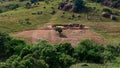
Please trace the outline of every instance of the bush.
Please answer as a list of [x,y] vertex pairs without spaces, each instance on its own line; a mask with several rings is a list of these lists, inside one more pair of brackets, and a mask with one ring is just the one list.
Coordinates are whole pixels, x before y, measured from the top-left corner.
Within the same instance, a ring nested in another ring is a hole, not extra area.
[[9,58],[4,62],[0,63],[0,68],[68,68],[73,64],[77,63],[78,62],[82,62],[99,63],[105,63],[109,61],[111,61],[117,57],[119,57],[120,55],[120,45],[113,46],[113,45],[104,46],[100,44],[95,43],[93,40],[84,40],[79,43],[77,47],[73,48],[70,43],[62,43],[54,45],[48,43],[47,41],[43,40],[38,43],[39,44],[34,44],[34,46],[27,46],[27,44],[22,40],[15,39],[11,38],[8,34],[0,32],[0,59],[3,59],[5,57]]
[[[52,68],[68,68],[77,61],[76,60],[74,57],[73,57],[69,55],[69,54],[73,48],[72,48],[70,44],[68,43],[60,44],[57,48],[57,44],[56,47],[47,43],[46,41],[40,41],[38,44],[30,47],[26,47],[22,49],[23,50],[19,52],[22,52],[18,55],[14,55],[9,58],[6,63],[6,64],[10,64],[11,68],[28,68],[26,67],[31,68],[49,68],[47,67]],[[58,50],[56,49],[60,48],[62,47],[64,49]]]
[[57,50],[57,52],[64,53],[68,55],[73,56],[74,49],[71,45],[70,43],[62,43],[55,45],[55,46]]
[[4,58],[8,57],[10,53],[8,52],[10,52],[10,48],[9,44],[12,38],[7,34],[2,32],[0,32],[0,58]]
[[7,58],[14,54],[19,54],[22,49],[26,46],[26,43],[22,40],[14,39],[11,37],[6,33],[0,32],[0,58]]
[[111,14],[112,12],[113,11],[107,8],[103,8],[103,12],[106,12]]
[[79,61],[86,62],[99,63],[104,63],[106,61],[110,61],[114,58],[111,52],[111,51],[106,50],[104,46],[102,45],[97,44],[93,41],[89,40],[85,40],[81,42],[77,45],[79,46],[75,48],[75,56]]
[[8,9],[13,10],[19,7],[19,5],[17,4],[10,4],[8,7]]
[[2,13],[3,12],[0,8],[0,13]]
[[25,5],[25,6],[28,10],[31,6],[31,3],[27,2]]
[[76,8],[76,12],[78,12],[83,11],[85,7],[85,3],[84,0],[74,0],[74,5]]
[[59,32],[60,35],[63,30],[62,29],[62,28],[57,27],[56,26],[55,31]]
[[10,64],[10,67],[8,68],[48,68],[48,65],[43,61],[45,60],[40,60],[39,58],[39,60],[32,57],[32,55],[28,55],[30,54],[26,55],[24,58],[20,58],[20,57],[15,55],[11,57],[7,60],[7,64]]

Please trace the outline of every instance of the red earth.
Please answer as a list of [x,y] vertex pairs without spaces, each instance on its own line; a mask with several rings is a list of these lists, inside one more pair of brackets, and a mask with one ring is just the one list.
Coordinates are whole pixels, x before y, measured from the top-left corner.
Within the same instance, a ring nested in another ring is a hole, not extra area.
[[14,37],[18,38],[22,38],[29,42],[30,42],[34,43],[39,41],[40,40],[46,40],[50,43],[54,44],[57,43],[65,42],[69,42],[73,45],[71,46],[76,46],[79,41],[83,39],[92,39],[98,43],[105,43],[105,41],[102,37],[102,36],[89,29],[85,29],[73,30],[69,29],[63,30],[62,35],[62,37],[59,36],[59,33],[58,33],[54,30],[40,29],[38,30],[30,30],[16,33],[15,35],[14,33]]

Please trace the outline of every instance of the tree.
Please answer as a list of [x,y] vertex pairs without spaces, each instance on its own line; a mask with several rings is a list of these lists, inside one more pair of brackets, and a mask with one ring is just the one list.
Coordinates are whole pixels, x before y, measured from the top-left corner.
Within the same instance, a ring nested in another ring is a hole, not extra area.
[[[104,52],[105,49],[105,47],[103,47],[103,45],[96,44],[94,41],[91,40],[84,40],[82,41],[78,44],[78,47],[75,48],[75,55],[74,55],[80,61],[84,62],[84,61],[87,61],[87,62],[92,62],[92,63],[104,63],[104,60],[105,60],[104,57],[102,56]],[[108,57],[109,55],[106,55]],[[111,56],[111,55],[110,56]]]
[[[44,68],[48,68],[48,66],[45,62],[45,61],[41,59],[37,59],[33,57],[32,58],[32,54],[28,54],[22,58],[20,56],[16,55],[11,56],[3,66],[2,64],[2,68]],[[8,66],[9,64],[9,67]]]
[[12,53],[16,54],[20,54],[21,51],[25,46],[26,48],[26,44],[24,40],[17,39],[13,39],[11,40],[9,46],[10,44],[11,48],[13,51]]
[[10,49],[9,45],[9,41],[10,42],[12,38],[6,33],[0,32],[0,58],[2,58],[6,56],[6,57],[10,54],[8,54]]
[[11,4],[10,6],[10,10],[13,10],[21,6],[18,5],[20,4]]
[[67,55],[63,53],[61,55],[60,53],[59,60],[60,68],[70,68],[71,65],[75,63],[76,63],[76,59],[70,56],[71,55]]
[[57,52],[64,53],[68,55],[73,56],[74,49],[71,45],[70,43],[61,43],[55,46],[57,50]]
[[0,58],[4,59],[2,58],[6,59],[13,55],[14,54],[20,54],[21,50],[25,47],[26,47],[26,44],[23,40],[15,39],[11,37],[6,33],[0,32]]
[[82,0],[74,0],[74,5],[76,8],[76,12],[79,12],[84,10],[85,6],[85,2]]
[[56,31],[59,33],[60,36],[63,30],[62,28],[58,27],[56,27],[55,30]]
[[27,55],[32,53],[32,52],[29,47],[24,47],[26,48],[23,48],[20,54],[21,57],[23,57]]
[[28,10],[31,6],[31,3],[27,2],[25,5],[25,6]]

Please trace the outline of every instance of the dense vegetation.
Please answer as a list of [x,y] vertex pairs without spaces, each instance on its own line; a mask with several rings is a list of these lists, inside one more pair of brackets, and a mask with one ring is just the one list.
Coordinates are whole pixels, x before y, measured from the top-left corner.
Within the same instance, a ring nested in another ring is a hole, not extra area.
[[79,43],[78,46],[73,48],[70,43],[62,43],[54,45],[50,44],[46,41],[41,41],[38,43],[33,45],[29,45],[24,42],[25,41],[15,39],[9,36],[8,34],[4,33],[0,33],[0,60],[1,58],[0,68],[68,68],[73,64],[83,62],[96,63],[100,63],[104,64],[105,63],[110,62],[115,59],[115,58],[120,56],[120,46],[118,45],[106,45],[108,46],[97,44],[91,40],[84,40]]

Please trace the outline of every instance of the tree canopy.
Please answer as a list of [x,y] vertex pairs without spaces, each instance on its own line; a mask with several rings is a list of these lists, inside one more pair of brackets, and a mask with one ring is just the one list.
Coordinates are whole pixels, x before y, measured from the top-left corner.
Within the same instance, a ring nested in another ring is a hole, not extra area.
[[[100,63],[105,63],[109,61],[110,62],[116,58],[114,57],[119,57],[120,55],[120,45],[115,45],[117,46],[110,45],[106,46],[98,44],[91,40],[84,40],[79,43],[77,47],[72,47],[70,43],[64,43],[54,44],[56,45],[51,44],[44,40],[41,40],[39,43],[31,45],[26,44],[23,40],[21,40],[15,39],[9,36],[8,34],[4,33],[0,33],[0,59],[4,59],[4,61],[0,63],[0,68],[70,68],[70,66],[76,63],[83,62]],[[3,58],[6,57],[8,58]]]

